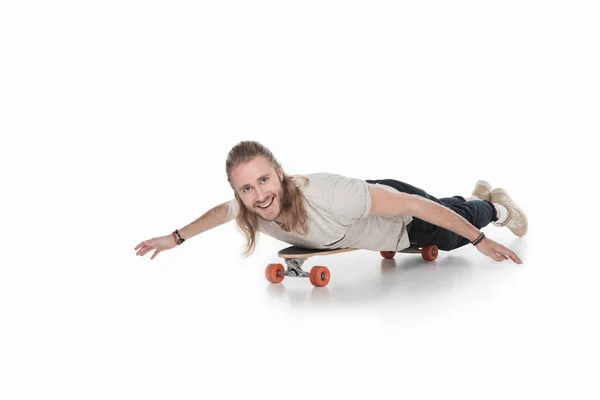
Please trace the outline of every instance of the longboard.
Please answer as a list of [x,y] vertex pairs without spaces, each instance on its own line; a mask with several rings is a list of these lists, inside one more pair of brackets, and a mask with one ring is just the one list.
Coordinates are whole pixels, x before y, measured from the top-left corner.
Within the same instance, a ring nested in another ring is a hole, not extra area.
[[[287,271],[281,263],[273,263],[268,265],[265,271],[265,276],[268,281],[272,283],[280,283],[286,276],[293,277],[308,277],[313,285],[319,287],[325,286],[329,283],[330,277],[329,269],[325,266],[315,266],[308,272],[302,270],[302,265],[309,257],[329,255],[358,250],[360,249],[355,248],[315,249],[307,248],[296,246],[290,246],[279,251],[278,256],[284,259],[287,266]],[[437,258],[438,252],[437,246],[433,245],[420,248],[415,243],[411,243],[410,247],[397,252],[406,253],[421,254],[423,259],[427,261],[433,261]],[[380,251],[381,256],[387,259],[393,259],[397,251]]]

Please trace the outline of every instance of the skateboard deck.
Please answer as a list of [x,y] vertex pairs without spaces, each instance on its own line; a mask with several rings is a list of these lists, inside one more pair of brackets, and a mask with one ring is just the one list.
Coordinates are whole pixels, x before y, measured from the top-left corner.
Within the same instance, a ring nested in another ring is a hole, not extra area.
[[[289,246],[279,251],[278,256],[284,259],[287,266],[287,270],[279,263],[269,264],[265,271],[265,276],[268,281],[272,283],[279,283],[283,280],[285,276],[296,277],[308,277],[313,285],[320,287],[327,285],[330,279],[330,273],[328,268],[324,266],[315,266],[308,272],[302,270],[302,265],[309,257],[329,255],[358,250],[360,249],[355,248],[315,249],[307,248],[296,246]],[[393,259],[396,253],[406,253],[421,254],[424,260],[429,261],[434,261],[437,257],[438,253],[438,249],[435,245],[419,248],[415,243],[411,243],[410,247],[400,251],[380,251],[381,256],[387,259]]]
[[295,258],[310,257],[318,255],[327,255],[334,254],[351,251],[357,250],[359,249],[351,248],[325,249],[314,249],[306,248],[295,246],[291,246],[286,248],[279,251],[278,255],[283,258]]

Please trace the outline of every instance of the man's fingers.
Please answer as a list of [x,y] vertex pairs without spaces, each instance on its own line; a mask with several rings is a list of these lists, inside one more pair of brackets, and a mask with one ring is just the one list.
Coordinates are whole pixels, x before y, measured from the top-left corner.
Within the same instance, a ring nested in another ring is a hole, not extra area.
[[499,244],[500,249],[501,250],[497,252],[505,259],[503,260],[508,260],[509,258],[516,262],[514,258],[518,259],[518,258],[514,252],[504,246],[500,245]]
[[504,250],[504,255],[505,253],[508,257],[509,258],[516,263],[521,264],[522,264],[522,262],[518,256],[517,257],[516,253],[509,249],[503,246],[502,246]]
[[152,240],[145,240],[137,245],[134,250],[136,250],[143,247],[151,245]]
[[508,249],[506,249],[506,253],[510,259],[514,261],[515,263],[522,264],[522,262],[518,256],[517,255],[517,254],[512,251]]
[[155,257],[162,251],[157,249],[151,257],[151,260],[155,258]]
[[504,260],[503,256],[499,254],[499,253],[494,250],[492,250],[492,254],[490,255],[494,260],[499,262]]
[[483,246],[480,250],[485,254],[499,262],[504,261],[509,259],[509,258],[518,264],[522,264],[522,262],[518,256],[514,252],[502,245],[498,243],[491,241],[489,246]]
[[153,246],[153,245],[155,242],[155,238],[153,239],[149,239],[142,242],[137,245],[137,246],[133,249],[136,250],[142,247],[147,246]]
[[153,250],[153,247],[149,246],[146,246],[141,250],[140,255],[143,256],[149,252],[149,251]]
[[510,258],[515,262],[519,264],[522,264],[522,262],[519,257],[515,254],[513,253]]

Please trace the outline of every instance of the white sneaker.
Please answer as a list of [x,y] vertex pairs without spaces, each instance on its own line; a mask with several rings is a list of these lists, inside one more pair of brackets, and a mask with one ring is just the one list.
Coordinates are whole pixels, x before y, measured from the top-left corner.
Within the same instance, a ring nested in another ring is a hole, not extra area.
[[505,222],[501,224],[494,222],[494,225],[502,227],[505,226],[509,228],[516,236],[522,237],[527,233],[528,225],[527,217],[521,208],[519,208],[505,190],[500,188],[492,189],[491,196],[491,202],[505,206],[507,209],[509,214]]
[[482,180],[478,180],[472,193],[472,196],[479,198],[479,199],[491,201],[491,197],[492,187],[487,181]]

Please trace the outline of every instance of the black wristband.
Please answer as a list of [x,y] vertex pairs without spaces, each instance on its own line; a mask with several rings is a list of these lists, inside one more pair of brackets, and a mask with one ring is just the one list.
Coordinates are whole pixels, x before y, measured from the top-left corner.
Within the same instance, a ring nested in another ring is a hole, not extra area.
[[186,240],[182,238],[179,233],[178,229],[177,229],[173,232],[176,234],[178,239],[177,240],[177,245],[183,244],[182,243]]
[[473,246],[475,246],[479,244],[485,237],[485,235],[482,231],[480,235],[480,236],[472,242]]

